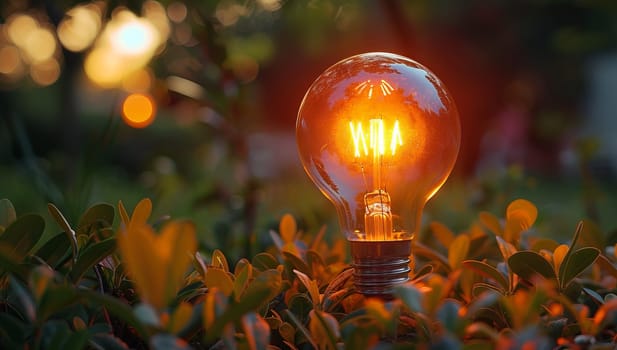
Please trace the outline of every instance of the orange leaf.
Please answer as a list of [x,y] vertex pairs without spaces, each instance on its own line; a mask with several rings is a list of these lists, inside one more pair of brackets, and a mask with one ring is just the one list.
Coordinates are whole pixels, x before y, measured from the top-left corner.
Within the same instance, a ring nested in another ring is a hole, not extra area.
[[297,231],[297,227],[296,222],[292,215],[286,213],[282,218],[279,225],[279,232],[283,241],[287,243],[295,241],[295,236]]
[[563,261],[563,260],[569,249],[569,246],[568,246],[564,244],[560,245],[554,250],[553,255],[554,268],[558,275],[560,275],[559,270],[560,272],[560,267]]
[[129,225],[142,225],[146,224],[151,214],[152,210],[152,201],[148,198],[144,198],[137,204],[133,212]]

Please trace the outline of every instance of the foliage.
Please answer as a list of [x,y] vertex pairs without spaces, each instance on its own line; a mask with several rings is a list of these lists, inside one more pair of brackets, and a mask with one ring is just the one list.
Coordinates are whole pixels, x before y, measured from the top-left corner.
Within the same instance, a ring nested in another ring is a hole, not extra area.
[[[119,349],[130,348],[177,349],[200,348],[281,349],[390,349],[413,347],[467,349],[573,346],[598,349],[608,347],[615,337],[617,311],[615,251],[590,240],[581,221],[568,245],[540,237],[533,227],[539,212],[531,202],[519,198],[508,205],[504,219],[483,211],[468,230],[456,234],[437,221],[429,225],[434,238],[430,245],[415,241],[416,270],[408,283],[395,287],[391,300],[367,298],[353,291],[353,271],[346,263],[345,243],[341,240],[329,244],[324,241],[324,229],[314,234],[299,232],[293,216],[282,216],[278,232],[270,231],[274,246],[269,250],[231,263],[222,251],[198,252],[195,228],[190,222],[171,220],[153,223],[150,218],[152,203],[147,198],[136,205],[130,216],[120,201],[116,210],[108,204],[97,204],[87,210],[76,224],[70,223],[53,204],[48,210],[63,232],[41,243],[45,222],[38,214],[17,215],[10,201],[0,200],[0,348]],[[115,216],[121,217],[114,228]]]

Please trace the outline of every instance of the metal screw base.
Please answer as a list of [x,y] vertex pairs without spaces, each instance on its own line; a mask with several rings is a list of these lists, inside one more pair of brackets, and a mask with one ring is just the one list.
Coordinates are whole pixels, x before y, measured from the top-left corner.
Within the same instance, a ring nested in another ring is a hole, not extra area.
[[391,299],[392,289],[396,285],[407,282],[409,279],[411,256],[411,239],[406,240],[384,241],[350,241],[352,260],[352,265],[354,268],[354,283],[357,290],[361,293],[368,297],[378,297],[384,299]]

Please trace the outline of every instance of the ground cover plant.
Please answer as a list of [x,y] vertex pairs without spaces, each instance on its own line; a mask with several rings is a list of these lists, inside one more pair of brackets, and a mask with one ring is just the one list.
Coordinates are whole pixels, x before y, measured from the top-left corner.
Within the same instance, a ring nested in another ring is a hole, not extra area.
[[[400,348],[471,349],[548,348],[613,349],[617,327],[615,247],[608,247],[590,223],[580,222],[567,243],[543,238],[533,227],[539,212],[532,203],[521,198],[510,203],[505,213],[480,212],[465,231],[456,233],[437,221],[429,224],[429,234],[414,242],[411,282],[396,287],[391,300],[371,299],[355,293],[343,238],[327,244],[323,229],[317,232],[300,232],[292,215],[282,216],[278,230],[269,232],[274,245],[262,252],[231,262],[221,250],[205,251],[199,249],[195,227],[190,221],[151,218],[152,204],[148,198],[141,201],[133,209],[101,203],[88,208],[77,222],[69,222],[52,203],[48,208],[56,223],[46,223],[40,215],[17,215],[9,199],[0,200],[0,348],[97,349],[153,348],[158,349],[395,349]],[[46,224],[55,227],[59,233],[45,242],[40,242]]]

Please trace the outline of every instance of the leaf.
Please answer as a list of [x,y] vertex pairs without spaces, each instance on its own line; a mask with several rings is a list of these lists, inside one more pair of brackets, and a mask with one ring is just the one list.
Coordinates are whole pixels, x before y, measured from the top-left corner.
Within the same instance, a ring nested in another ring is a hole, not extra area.
[[571,281],[593,264],[601,252],[596,247],[585,247],[577,250],[568,258],[568,260],[563,262],[561,267],[564,269],[563,275],[560,273],[562,277],[560,284],[562,288],[567,287]]
[[76,259],[79,250],[79,246],[77,241],[76,234],[66,219],[57,207],[51,203],[48,203],[48,211],[56,221],[63,231],[71,245],[72,258]]
[[56,235],[50,239],[41,247],[37,251],[35,255],[40,258],[53,268],[57,268],[69,259],[70,257],[69,247],[72,246],[67,235],[65,233],[61,233]]
[[130,221],[130,220],[129,216],[124,206],[122,201],[120,200],[118,203],[118,209],[121,219],[122,223],[124,226],[124,227],[128,228]]
[[[240,319],[244,315],[259,308],[278,294],[282,285],[282,280],[280,272],[276,270],[268,270],[259,274],[251,283],[247,289],[243,298],[238,302],[230,305],[221,315],[210,321],[208,317],[205,317],[206,329],[206,340],[211,341],[221,336],[226,326],[230,323]],[[204,305],[204,312],[206,316],[212,314],[209,305]]]
[[314,307],[318,308],[320,304],[320,298],[319,289],[316,282],[312,280],[305,274],[295,269],[293,271],[308,291],[310,297]]
[[553,253],[553,257],[554,269],[558,272],[560,279],[563,278],[561,273],[560,270],[561,265],[567,253],[570,248],[569,246],[562,244],[555,248]]
[[20,217],[7,227],[2,235],[0,235],[0,243],[8,247],[9,247],[9,252],[17,261],[21,261],[25,256],[29,254],[40,239],[43,233],[45,225],[43,218],[41,216],[33,214],[27,214]]
[[502,238],[498,236],[495,236],[496,240],[501,253],[504,259],[504,261],[507,261],[513,254],[517,252],[516,248],[513,245],[506,241]]
[[111,334],[102,333],[98,333],[92,335],[89,340],[89,344],[94,348],[98,349],[113,350],[127,350],[129,349],[126,343],[125,343],[120,339]]
[[[273,269],[260,272],[249,284],[244,294],[243,300],[251,298],[263,298],[260,300],[256,300],[252,302],[246,302],[249,304],[254,303],[256,308],[267,302],[279,294],[283,284],[282,276],[280,271]],[[263,289],[269,292],[263,297],[261,297]]]
[[161,321],[156,311],[150,304],[146,303],[139,303],[133,307],[134,313],[137,318],[143,324],[147,326],[156,327],[161,327]]
[[275,257],[268,253],[263,252],[255,255],[251,262],[254,268],[260,271],[264,271],[270,269],[276,269],[279,264]]
[[491,213],[485,211],[481,211],[479,214],[479,218],[481,223],[488,229],[498,236],[502,236],[503,234],[503,230],[501,226],[501,224],[499,220],[496,216]]
[[601,228],[594,222],[590,220],[586,219],[581,221],[583,227],[577,244],[581,246],[589,247],[593,247],[597,248],[601,250],[606,246],[606,240],[603,232]]
[[411,283],[405,283],[393,287],[393,295],[399,298],[408,309],[413,312],[423,312],[423,301],[424,297],[421,291]]
[[182,339],[170,334],[161,333],[155,335],[151,338],[150,343],[152,349],[157,350],[190,350],[192,349],[186,341]]
[[295,255],[287,251],[283,251],[282,254],[286,261],[291,264],[292,267],[296,269],[309,276],[311,275],[310,269],[307,265],[302,259]]
[[521,251],[513,254],[508,260],[508,264],[511,270],[522,278],[529,280],[532,280],[534,275],[539,275],[549,279],[555,279],[557,278],[554,270],[550,263],[539,254],[532,251]]
[[478,273],[487,278],[491,279],[497,283],[503,293],[506,291],[510,290],[509,282],[505,276],[494,267],[486,263],[480,261],[472,260],[467,260],[462,263],[463,268],[472,270]]
[[441,254],[430,248],[425,246],[418,242],[414,242],[412,249],[412,254],[425,258],[426,260],[438,263],[447,269],[447,273],[451,270],[448,259]]
[[186,302],[180,302],[174,311],[171,315],[170,320],[167,327],[168,331],[173,334],[177,334],[184,329],[191,319],[193,313],[193,309],[192,305]]
[[282,218],[279,225],[279,232],[283,242],[288,243],[294,242],[297,230],[296,222],[292,215],[286,213]]
[[251,312],[242,316],[241,323],[250,350],[266,350],[270,342],[270,328],[267,322],[260,316],[254,312]]
[[70,273],[71,279],[76,284],[82,277],[85,272],[114,252],[116,248],[116,238],[109,238],[102,241],[92,244],[81,250],[79,257],[76,260]]
[[226,296],[230,296],[234,289],[234,283],[229,273],[222,269],[218,268],[209,268],[206,273],[206,276],[204,280],[205,285],[209,288],[217,288]]
[[453,232],[447,227],[443,224],[439,222],[434,221],[429,224],[429,227],[436,239],[445,247],[449,247],[454,240],[455,236]]
[[509,242],[514,242],[518,241],[521,232],[528,230],[534,223],[537,217],[537,208],[529,201],[522,199],[517,199],[509,204],[506,211],[506,223],[504,233],[504,238]]
[[129,224],[130,227],[134,225],[139,226],[146,225],[148,220],[150,217],[152,210],[152,201],[148,198],[144,198],[137,204],[132,214]]
[[211,265],[216,268],[220,268],[227,272],[229,272],[229,265],[225,256],[223,252],[218,249],[215,249],[212,254]]
[[555,240],[549,239],[535,239],[531,247],[531,250],[538,252],[542,250],[554,251],[559,245]]
[[510,203],[507,208],[506,213],[506,219],[509,220],[515,218],[519,218],[524,225],[525,230],[532,226],[537,218],[538,211],[535,205],[529,201],[524,199],[517,199]]
[[452,243],[448,248],[448,259],[450,267],[454,270],[459,268],[461,263],[467,256],[469,250],[470,242],[469,238],[466,234],[462,234],[457,236]]
[[14,278],[9,278],[9,287],[16,297],[19,302],[17,307],[20,311],[23,317],[25,315],[26,320],[33,323],[36,319],[36,309],[35,302],[30,294],[25,287],[21,285],[21,283]]
[[321,349],[326,349],[337,350],[337,341],[340,337],[340,331],[338,321],[330,314],[317,310],[311,310],[309,314],[309,329],[313,339],[317,340],[318,348]]
[[53,286],[49,286],[45,291],[38,305],[38,311],[37,320],[41,321],[46,320],[55,314],[67,309],[71,305],[78,303],[79,299],[76,288],[65,285],[59,286],[58,284]]
[[16,217],[16,212],[10,200],[5,198],[0,200],[0,227],[5,228],[9,226],[12,222],[16,220],[17,216]]
[[114,207],[106,203],[99,203],[89,208],[83,215],[80,219],[77,226],[77,233],[89,235],[91,231],[93,226],[98,225],[101,227],[111,226],[113,223],[115,213],[114,212]]
[[[575,232],[571,243],[569,248],[564,256],[560,265],[566,264],[568,260],[573,252],[573,249],[576,245],[579,239],[581,233],[583,229],[584,225],[583,221],[579,221],[575,230]],[[558,270],[558,274],[560,283],[566,278],[564,276],[565,272],[565,268],[561,270],[561,266],[560,266],[560,270]]]
[[129,305],[122,302],[118,299],[112,296],[85,289],[78,289],[77,292],[83,301],[94,303],[97,305],[105,307],[107,311],[122,320],[135,329],[135,330],[143,340],[148,340],[148,333],[143,325],[142,325],[134,314],[132,309]]
[[[243,294],[244,291],[248,285],[249,280],[252,278],[252,266],[248,262],[242,266],[239,272],[238,272],[234,281],[233,292],[236,300],[239,300]],[[238,269],[239,262],[236,266],[236,269]]]
[[313,349],[319,349],[317,344],[315,342],[311,336],[310,332],[307,330],[302,321],[297,318],[295,313],[290,311],[291,310],[287,309],[283,311],[285,312],[285,314],[296,327],[296,328],[304,337],[311,345]]

